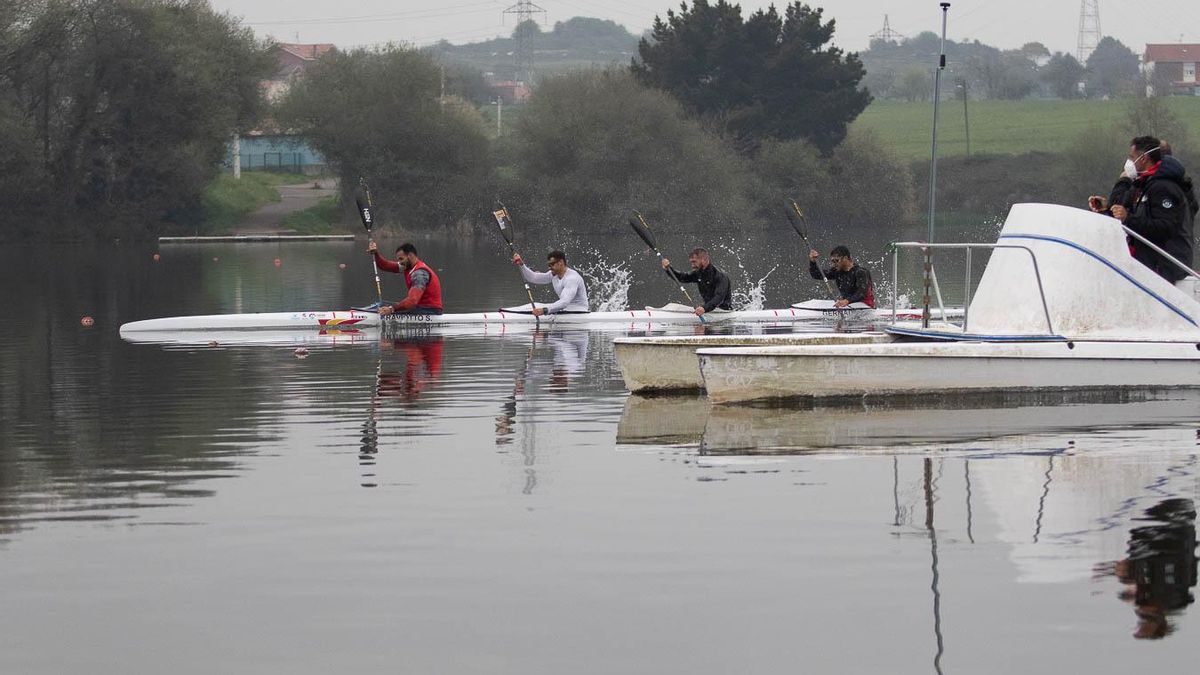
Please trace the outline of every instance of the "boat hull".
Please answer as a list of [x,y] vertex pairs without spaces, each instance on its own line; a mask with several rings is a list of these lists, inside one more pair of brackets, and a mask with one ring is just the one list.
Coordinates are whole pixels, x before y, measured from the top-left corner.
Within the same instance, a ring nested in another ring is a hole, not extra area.
[[714,403],[733,403],[759,400],[887,395],[914,395],[963,391],[1017,391],[1129,387],[1200,387],[1200,344],[1187,342],[1064,342],[990,343],[981,342],[872,344],[868,345],[735,348],[698,350],[700,366],[708,396]]
[[195,331],[263,330],[328,330],[361,329],[381,326],[379,314],[354,310],[339,311],[311,311],[184,316],[144,320],[124,324],[119,328],[122,335],[141,332]]
[[785,346],[847,344],[865,344],[885,342],[891,339],[887,334],[879,332],[857,333],[821,333],[770,335],[735,335],[665,336],[617,338],[614,342],[614,355],[628,391],[639,393],[699,391],[705,388],[696,351],[703,348],[746,346]]
[[[395,314],[384,317],[370,311],[351,310],[341,311],[311,311],[185,316],[144,320],[123,324],[120,329],[121,334],[149,331],[276,330],[288,329],[309,330],[382,327],[397,329],[426,326],[521,324],[548,326],[628,325],[634,327],[648,325],[706,325],[736,323],[787,323],[809,321],[847,321],[867,323],[891,316],[890,310],[862,310],[838,312],[791,307],[782,309],[714,312],[704,315],[703,320],[689,311],[649,308],[641,310],[560,314],[538,317],[520,309],[503,309],[492,312],[433,314]],[[904,310],[910,313],[920,310]]]
[[[389,327],[454,325],[461,324],[531,324],[554,325],[626,324],[634,326],[649,324],[672,325],[705,325],[739,323],[781,323],[830,319],[836,315],[826,311],[794,308],[716,312],[705,314],[703,320],[691,312],[648,308],[640,310],[580,313],[568,313],[537,317],[525,311],[498,310],[494,312],[432,315],[401,314],[385,317],[384,325]],[[855,317],[867,321],[876,320],[876,313],[854,312]]]

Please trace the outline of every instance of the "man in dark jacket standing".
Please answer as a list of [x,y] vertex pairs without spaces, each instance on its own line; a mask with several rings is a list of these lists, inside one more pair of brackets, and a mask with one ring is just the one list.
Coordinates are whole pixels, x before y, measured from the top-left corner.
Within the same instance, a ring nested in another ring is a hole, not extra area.
[[841,308],[853,303],[864,303],[870,307],[875,308],[873,283],[869,271],[855,264],[848,248],[844,246],[837,246],[830,253],[831,267],[822,274],[817,261],[819,254],[815,249],[810,251],[810,277],[819,280],[827,278],[835,284],[840,295],[834,306]]
[[695,307],[695,315],[701,316],[716,309],[731,310],[731,285],[729,277],[713,265],[707,250],[697,247],[688,257],[693,272],[681,273],[672,268],[668,259],[662,258],[662,265],[669,275],[680,283],[697,283],[704,305]]
[[[1184,167],[1173,157],[1163,157],[1160,140],[1151,136],[1143,136],[1132,139],[1129,155],[1138,173],[1132,185],[1139,197],[1128,207],[1122,204],[1111,205],[1111,213],[1132,231],[1142,236],[1187,266],[1193,266],[1194,210],[1195,198],[1190,180],[1186,177]],[[1135,240],[1133,246],[1135,258],[1172,283],[1176,283],[1188,276],[1186,272],[1143,243]]]

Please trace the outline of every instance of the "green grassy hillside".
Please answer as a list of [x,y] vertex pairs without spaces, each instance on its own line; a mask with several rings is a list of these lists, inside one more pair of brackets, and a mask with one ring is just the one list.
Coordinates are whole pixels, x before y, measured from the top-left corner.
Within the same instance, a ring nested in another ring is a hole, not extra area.
[[[1130,101],[1116,100],[1028,100],[1024,101],[968,101],[971,153],[1019,154],[1031,151],[1057,152],[1064,149],[1089,127],[1106,126],[1124,122],[1129,114]],[[914,103],[876,101],[853,124],[873,130],[907,159],[929,158],[932,122],[932,102]],[[939,108],[939,155],[966,155],[966,141],[963,104],[961,100],[943,101]],[[1187,126],[1193,139],[1200,139],[1200,97],[1174,97],[1167,100],[1172,113]]]

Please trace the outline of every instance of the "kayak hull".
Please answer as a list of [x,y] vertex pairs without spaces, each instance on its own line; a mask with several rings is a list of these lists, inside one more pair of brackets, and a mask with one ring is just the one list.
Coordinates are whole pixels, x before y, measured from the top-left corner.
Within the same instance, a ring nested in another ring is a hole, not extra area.
[[[513,324],[535,324],[545,326],[578,325],[706,325],[740,323],[784,323],[808,321],[838,321],[867,323],[891,318],[891,310],[874,310],[864,307],[832,311],[827,308],[812,309],[798,306],[788,308],[738,311],[715,311],[699,317],[684,308],[653,308],[606,312],[564,313],[535,317],[525,308],[502,309],[489,312],[441,314],[395,314],[382,317],[374,312],[358,310],[231,314],[170,317],[125,323],[119,330],[122,335],[150,331],[278,330],[311,330],[420,327],[427,326]],[[919,318],[920,310],[906,309],[897,314],[900,319]]]
[[269,330],[292,329],[327,330],[358,329],[380,327],[380,318],[378,314],[354,310],[340,311],[313,311],[183,316],[144,320],[123,324],[120,328],[120,334],[145,332],[201,330],[205,331],[224,330]]

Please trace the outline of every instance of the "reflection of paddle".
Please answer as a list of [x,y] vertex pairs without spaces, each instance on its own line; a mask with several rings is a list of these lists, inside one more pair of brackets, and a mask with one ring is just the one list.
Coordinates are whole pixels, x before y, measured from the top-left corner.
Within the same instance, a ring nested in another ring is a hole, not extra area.
[[[516,255],[512,222],[511,217],[505,206],[497,200],[497,204],[498,208],[493,211],[493,214],[502,236],[508,245],[511,254]],[[529,284],[525,280],[522,273],[522,281],[530,301],[530,306],[531,310],[536,309],[536,307]],[[539,318],[535,313],[535,321],[540,324]]]
[[[809,241],[807,234],[807,220],[797,203],[791,199],[786,199],[784,206],[785,213],[789,222],[805,243],[812,250],[814,248]],[[838,295],[833,289],[832,285],[821,268],[819,263],[817,263],[817,268],[826,287],[828,292],[833,297],[837,299]]]
[[[657,256],[660,262],[664,259],[657,246],[655,239],[644,218],[639,212],[634,211],[635,218],[629,219],[629,224],[638,235]],[[666,270],[679,286],[679,290],[683,293],[689,304],[694,307],[695,303],[672,268],[668,267]]]
[[[356,194],[355,199],[361,220],[368,234],[369,241],[373,241],[371,237],[374,223],[373,212],[373,204],[369,189],[364,179],[360,178],[359,189]],[[381,284],[374,253],[371,255],[378,301],[377,310],[382,307],[382,299]]]

